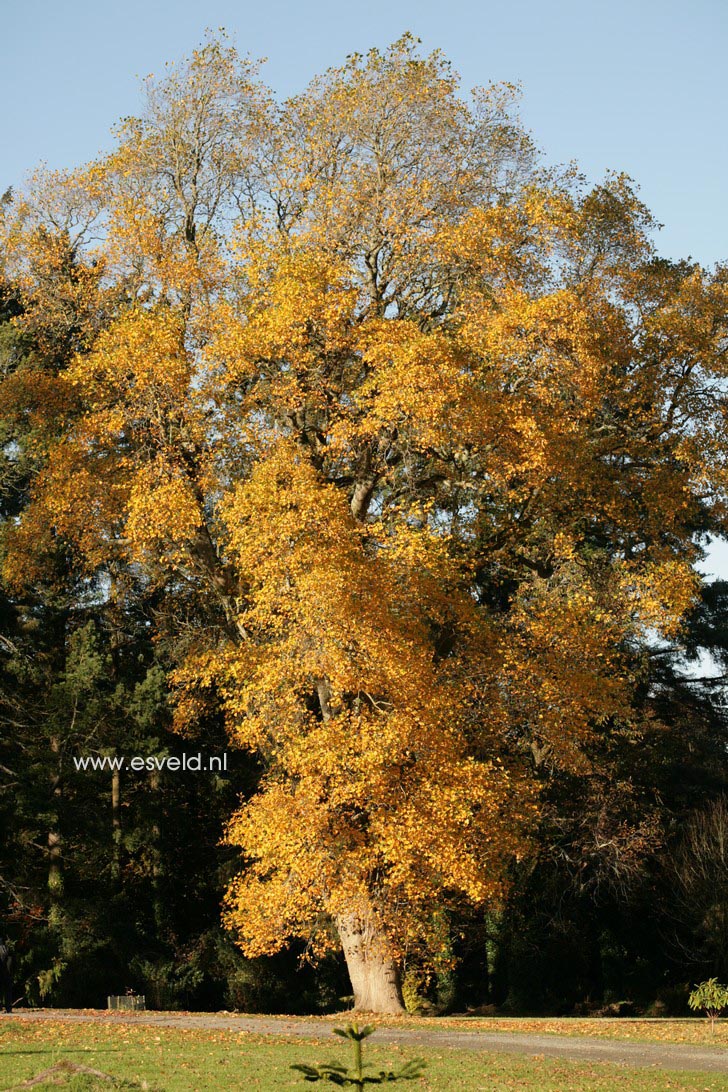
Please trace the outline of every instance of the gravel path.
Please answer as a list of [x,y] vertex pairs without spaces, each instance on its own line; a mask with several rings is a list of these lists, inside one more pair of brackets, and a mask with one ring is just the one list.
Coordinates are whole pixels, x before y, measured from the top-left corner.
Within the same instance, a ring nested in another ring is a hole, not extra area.
[[[586,1063],[606,1062],[637,1067],[655,1067],[660,1069],[728,1073],[728,1050],[718,1047],[609,1040],[591,1037],[570,1037],[546,1034],[454,1030],[445,1028],[408,1028],[382,1027],[377,1030],[377,1042],[403,1044],[413,1047],[454,1049],[537,1055]],[[169,1028],[222,1030],[283,1037],[327,1039],[331,1032],[331,1022],[268,1016],[242,1016],[225,1014],[144,1012],[131,1014],[109,1013],[103,1010],[39,1010],[18,1010],[11,1016],[2,1016],[3,1020],[40,1021],[48,1020],[76,1023],[116,1024],[120,1023]]]

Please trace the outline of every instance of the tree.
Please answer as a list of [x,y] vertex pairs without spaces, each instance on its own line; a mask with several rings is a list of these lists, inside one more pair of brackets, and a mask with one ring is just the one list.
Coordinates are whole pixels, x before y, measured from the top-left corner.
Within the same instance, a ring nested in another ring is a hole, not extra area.
[[692,960],[716,969],[723,974],[728,966],[728,883],[726,879],[728,847],[728,801],[724,796],[689,816],[682,836],[670,858],[670,878],[674,884],[675,896],[674,913],[687,938],[685,945]]
[[690,995],[688,1003],[691,1009],[695,1010],[702,1009],[710,1021],[711,1027],[711,1034],[714,1034],[715,1021],[728,1006],[728,988],[718,982],[716,978],[712,978],[697,985]]
[[[279,109],[231,47],[214,40],[151,90],[147,114],[122,126],[116,153],[87,170],[85,185],[102,198],[104,239],[76,248],[99,278],[111,321],[76,352],[60,385],[76,408],[49,447],[29,505],[11,536],[7,573],[16,578],[59,540],[93,573],[131,566],[168,602],[195,604],[176,641],[176,725],[184,732],[220,700],[232,742],[256,752],[265,769],[258,789],[231,818],[226,835],[245,860],[227,895],[226,921],[248,954],[267,954],[302,936],[314,954],[342,944],[359,1009],[400,1009],[399,967],[406,952],[432,949],[444,909],[501,900],[512,860],[525,852],[538,809],[538,776],[590,769],[594,745],[617,725],[630,730],[639,656],[655,632],[673,637],[697,592],[695,533],[725,526],[725,425],[722,409],[727,274],[655,258],[649,215],[621,175],[590,190],[573,174],[543,171],[515,116],[512,88],[490,87],[466,104],[442,55],[421,58],[407,36],[386,51],[354,56]],[[21,209],[7,231],[10,266],[24,267],[40,229]]]

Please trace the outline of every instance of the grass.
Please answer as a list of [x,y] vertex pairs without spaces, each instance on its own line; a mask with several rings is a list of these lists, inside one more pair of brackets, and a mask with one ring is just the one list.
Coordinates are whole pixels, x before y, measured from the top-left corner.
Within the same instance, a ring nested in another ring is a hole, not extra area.
[[[8,1019],[0,1022],[0,1089],[5,1090],[64,1060],[94,1068],[153,1092],[276,1092],[309,1087],[288,1068],[299,1061],[314,1064],[334,1059],[349,1063],[349,1043],[340,1043],[322,1027],[322,1040],[295,1040],[256,1036],[230,1031],[188,1030],[127,1024],[81,1025],[49,1021],[34,1023]],[[585,1064],[535,1057],[472,1053],[444,1048],[424,1050],[385,1044],[377,1047],[376,1040],[367,1049],[366,1060],[375,1066],[398,1065],[417,1054],[426,1058],[428,1065],[424,1079],[401,1086],[416,1092],[494,1092],[615,1092],[665,1092],[669,1090],[700,1090],[704,1092],[726,1092],[725,1074],[669,1073],[648,1069],[637,1070],[605,1064]],[[111,1092],[113,1085],[76,1078],[62,1087],[68,1092]],[[48,1092],[59,1085],[35,1086],[36,1092]]]

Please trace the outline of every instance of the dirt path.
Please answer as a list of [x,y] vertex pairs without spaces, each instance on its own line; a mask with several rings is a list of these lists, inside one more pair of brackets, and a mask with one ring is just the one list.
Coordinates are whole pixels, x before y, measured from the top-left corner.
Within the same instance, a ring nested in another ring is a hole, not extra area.
[[[608,1040],[591,1037],[570,1037],[547,1034],[452,1030],[446,1029],[380,1027],[377,1032],[377,1042],[404,1044],[412,1047],[452,1049],[538,1055],[586,1063],[606,1062],[638,1067],[654,1067],[662,1069],[728,1073],[728,1049],[717,1047]],[[46,1020],[80,1023],[143,1025],[174,1028],[222,1030],[283,1037],[329,1039],[331,1022],[268,1016],[237,1016],[224,1014],[147,1012],[128,1014],[107,1012],[103,1010],[22,1010],[1,1019],[38,1022]]]

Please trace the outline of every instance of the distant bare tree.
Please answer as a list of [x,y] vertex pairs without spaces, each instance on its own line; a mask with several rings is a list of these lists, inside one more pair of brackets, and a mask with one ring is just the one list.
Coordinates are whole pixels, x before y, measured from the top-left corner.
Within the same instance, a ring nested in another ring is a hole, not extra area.
[[676,906],[681,926],[689,928],[689,937],[681,942],[693,960],[709,965],[720,977],[728,971],[728,798],[722,796],[702,811],[694,813],[672,858],[669,870],[675,882]]

